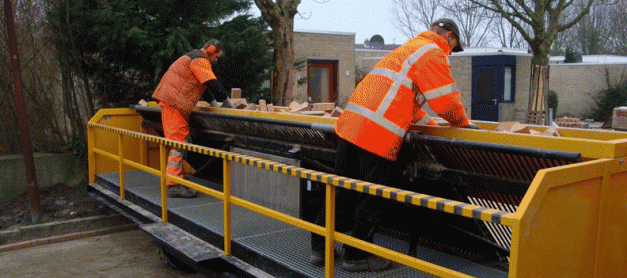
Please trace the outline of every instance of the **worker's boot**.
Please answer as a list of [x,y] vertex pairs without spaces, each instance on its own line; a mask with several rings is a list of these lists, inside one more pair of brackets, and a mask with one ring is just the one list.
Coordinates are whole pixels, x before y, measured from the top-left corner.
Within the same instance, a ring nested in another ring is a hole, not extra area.
[[312,249],[312,253],[310,256],[310,263],[315,266],[320,266],[324,265],[325,261],[324,252],[313,250]]
[[167,191],[168,197],[175,198],[193,198],[197,197],[198,193],[196,190],[180,185],[172,185],[168,187]]
[[374,271],[380,271],[388,269],[392,266],[391,262],[387,259],[373,255],[371,255],[365,259],[359,260],[347,260],[342,263],[341,267],[345,270],[351,272]]

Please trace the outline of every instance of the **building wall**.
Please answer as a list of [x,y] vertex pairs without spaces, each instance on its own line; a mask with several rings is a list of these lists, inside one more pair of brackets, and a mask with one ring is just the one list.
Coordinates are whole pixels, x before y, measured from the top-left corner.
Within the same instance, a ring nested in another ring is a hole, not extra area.
[[549,87],[557,93],[558,97],[558,104],[556,117],[573,117],[584,118],[590,114],[592,109],[596,107],[593,97],[599,92],[608,88],[606,77],[606,69],[610,74],[610,81],[613,86],[620,82],[621,78],[627,78],[627,64],[589,64],[577,63],[575,64],[556,64],[550,66],[550,72]]
[[[558,107],[555,117],[562,117],[567,116],[572,117],[585,118],[596,105],[592,97],[600,91],[608,88],[606,78],[606,68],[609,72],[612,84],[617,84],[621,79],[627,78],[627,64],[590,64],[578,63],[576,64],[551,64],[549,71],[549,89],[555,91],[558,95]],[[524,120],[524,113],[528,108],[531,72],[531,66],[532,54],[498,52],[478,54],[477,53],[462,53],[449,56],[452,75],[455,79],[468,115],[472,114],[470,110],[472,98],[472,57],[483,55],[515,55],[516,59],[515,103],[499,103],[499,121]],[[356,64],[366,72],[370,71],[374,66],[388,51],[357,50]],[[427,107],[426,109],[431,115],[435,115],[433,111]]]
[[[328,60],[337,61],[337,81],[336,104],[343,107],[352,93],[355,87],[355,33],[349,33],[317,32],[315,31],[295,31],[294,36],[296,59],[321,60]],[[297,86],[294,95],[296,102],[307,102],[307,84]],[[308,76],[306,67],[297,73],[298,79]]]
[[[531,59],[531,55],[523,55],[499,52],[480,54],[485,56],[492,55],[517,55],[517,60],[515,72],[516,76],[515,99],[515,103],[501,103],[499,106],[499,121],[512,121],[514,114],[514,109],[526,110],[528,105],[528,98]],[[460,89],[462,101],[465,107],[467,115],[471,116],[472,86],[472,57],[479,55],[475,54],[457,53],[449,56],[449,62],[451,66],[451,73],[457,84],[457,88]],[[367,72],[371,70],[378,61],[390,51],[358,50],[356,63],[361,66],[363,70]],[[435,116],[436,114],[426,105],[424,108],[429,114]]]

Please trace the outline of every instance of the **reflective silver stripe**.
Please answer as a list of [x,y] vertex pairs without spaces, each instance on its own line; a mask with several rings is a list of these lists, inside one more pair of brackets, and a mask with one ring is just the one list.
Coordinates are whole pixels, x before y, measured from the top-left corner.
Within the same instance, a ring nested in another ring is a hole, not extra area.
[[175,149],[174,149],[170,150],[170,151],[169,155],[173,157],[183,157],[183,154]]
[[413,87],[413,82],[407,78],[408,71],[417,60],[428,51],[439,46],[432,44],[426,44],[417,50],[411,55],[406,59],[400,72],[395,74],[397,77],[389,90],[380,105],[376,114],[382,117],[386,113],[390,106],[392,101],[396,96],[400,85],[405,85],[411,90]]
[[394,123],[382,117],[377,115],[371,111],[367,109],[357,105],[350,103],[349,102],[344,110],[349,110],[359,114],[369,119],[377,124],[381,126],[400,137],[403,137],[407,131],[405,129],[400,127]]
[[[417,50],[406,59],[400,72],[398,73],[388,69],[378,68],[372,70],[369,74],[375,74],[384,76],[392,79],[394,82],[386,94],[381,103],[375,112],[352,103],[348,103],[345,110],[350,110],[367,118],[381,126],[400,137],[404,137],[406,130],[394,123],[384,118],[385,114],[394,100],[401,85],[405,85],[410,91],[413,87],[413,83],[407,76],[409,70],[415,62],[419,60],[421,56],[431,49],[439,47],[435,44],[426,44]],[[424,101],[419,103],[424,103]]]
[[167,164],[167,166],[176,167],[180,167],[182,166],[182,162],[174,162],[168,161]]
[[457,91],[456,84],[457,83],[453,83],[453,84],[446,86],[430,91],[424,93],[425,98],[428,100],[436,99],[436,98],[447,95],[453,92]]
[[422,94],[422,93],[418,92],[420,93],[417,93],[416,99],[420,105],[420,106],[424,105],[425,101],[426,103],[426,99]]
[[416,123],[418,125],[426,125],[431,121],[431,117],[428,115],[427,115],[421,119],[421,120]]
[[407,74],[408,71],[415,62],[419,60],[419,58],[423,55],[428,51],[434,48],[439,47],[435,44],[430,43],[425,45],[420,48],[413,54],[409,56],[405,62],[405,66],[404,64],[403,69],[401,72]]
[[403,85],[404,85],[410,89],[412,88],[413,84],[413,82],[406,77],[406,73],[400,72],[402,73],[397,73],[391,70],[382,68],[375,68],[369,73],[371,74],[375,74],[385,76],[394,80],[396,81],[394,82],[399,82]]

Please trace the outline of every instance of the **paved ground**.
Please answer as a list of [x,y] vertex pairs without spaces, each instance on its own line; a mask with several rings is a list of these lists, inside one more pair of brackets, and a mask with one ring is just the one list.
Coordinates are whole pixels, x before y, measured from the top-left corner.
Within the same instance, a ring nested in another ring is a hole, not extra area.
[[98,236],[10,251],[0,252],[0,272],[2,277],[44,277],[49,278],[60,277],[169,277],[201,278],[206,276],[196,273],[188,273],[177,270],[168,265],[160,256],[158,247],[153,238],[139,229],[123,232]]

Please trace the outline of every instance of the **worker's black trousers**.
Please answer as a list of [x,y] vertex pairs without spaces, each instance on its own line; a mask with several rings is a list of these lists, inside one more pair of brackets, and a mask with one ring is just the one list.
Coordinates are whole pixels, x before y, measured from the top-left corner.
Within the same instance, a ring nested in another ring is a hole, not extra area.
[[[382,198],[359,192],[338,187],[336,191],[336,231],[352,231],[352,236],[368,242],[373,242],[374,234],[378,228],[385,202]],[[341,176],[394,187],[402,172],[396,166],[396,162],[388,160],[367,151],[343,139],[339,139],[336,160],[335,174]],[[359,260],[368,257],[369,253],[353,247],[345,245],[345,260]],[[311,239],[312,249],[324,255],[324,237],[313,233]],[[324,204],[315,221],[317,225],[325,226],[325,208]]]

